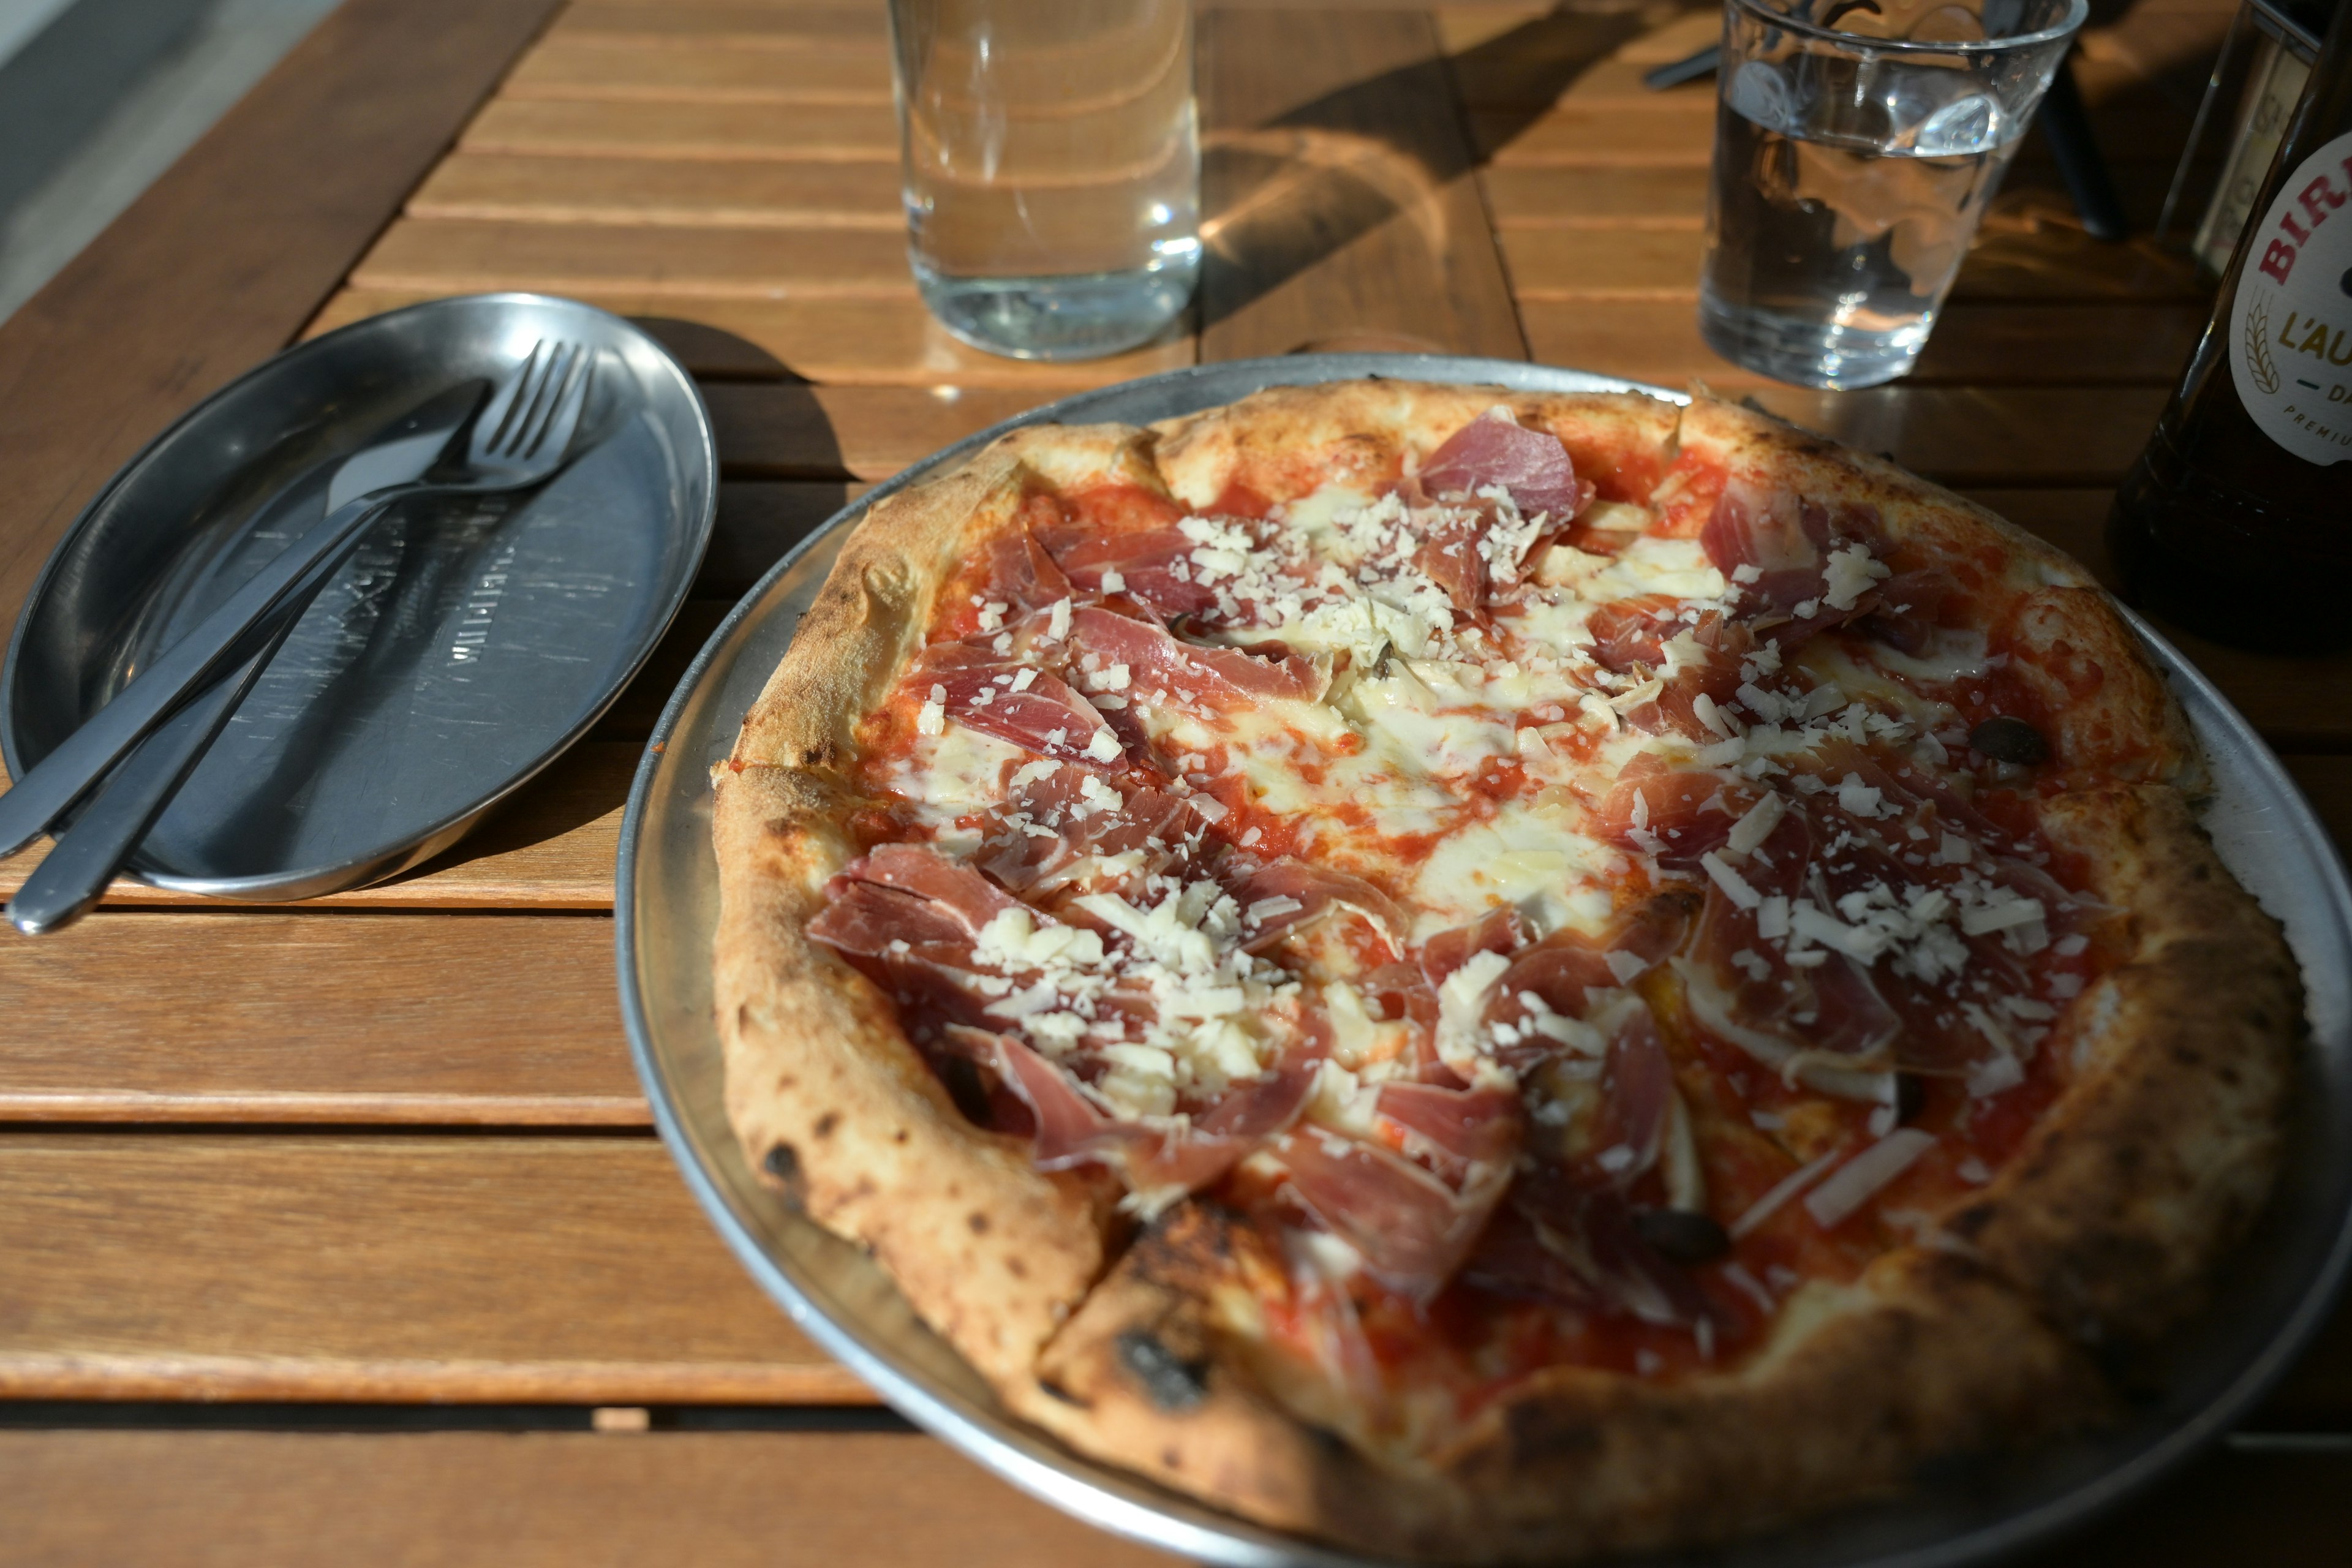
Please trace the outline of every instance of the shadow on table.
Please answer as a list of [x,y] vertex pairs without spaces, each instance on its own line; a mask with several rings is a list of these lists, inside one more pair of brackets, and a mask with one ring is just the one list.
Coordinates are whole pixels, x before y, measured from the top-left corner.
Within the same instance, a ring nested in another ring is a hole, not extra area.
[[[1640,0],[1616,8],[1561,9],[1519,24],[1451,56],[1437,53],[1422,20],[1352,14],[1330,21],[1324,37],[1294,15],[1286,32],[1254,36],[1269,19],[1234,12],[1211,13],[1202,23],[1219,29],[1212,53],[1220,62],[1203,84],[1208,121],[1203,179],[1208,276],[1202,293],[1202,328],[1207,331],[1373,230],[1402,216],[1433,257],[1448,250],[1447,189],[1543,115],[1567,89],[1628,42],[1695,6],[1691,0]],[[1323,84],[1383,52],[1401,62],[1331,87]]]
[[[1271,26],[1263,16],[1220,10],[1202,18],[1216,29],[1215,67],[1203,79],[1208,135],[1203,189],[1209,275],[1202,292],[1202,327],[1209,331],[1360,238],[1400,217],[1418,228],[1433,255],[1445,252],[1448,186],[1482,166],[1553,109],[1561,94],[1633,40],[1706,5],[1687,0],[1601,0],[1601,5],[1566,6],[1520,23],[1447,57],[1399,34],[1386,41],[1394,65],[1327,86],[1365,53],[1376,27],[1412,24],[1352,13],[1319,37],[1294,13],[1286,34],[1252,32]],[[2113,167],[2137,234],[2150,227],[2189,127],[2220,33],[2152,25],[2129,29],[2125,49],[2105,45],[2085,85],[2095,134]],[[2017,227],[2081,226],[2036,135],[2011,180],[2000,208]],[[2129,0],[2096,0],[2089,27],[2113,27],[2129,8]],[[1712,96],[1712,78],[1668,92],[1674,96]]]

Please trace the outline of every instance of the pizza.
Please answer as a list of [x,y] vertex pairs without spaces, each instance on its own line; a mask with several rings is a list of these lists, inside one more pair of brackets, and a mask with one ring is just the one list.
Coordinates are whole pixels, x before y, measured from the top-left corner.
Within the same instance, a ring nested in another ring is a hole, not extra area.
[[1980,508],[1874,458],[1731,405],[1373,381],[1276,390],[1153,427],[1033,426],[874,507],[851,536],[716,778],[717,995],[730,1118],[756,1169],[816,1221],[863,1246],[1014,1412],[1083,1452],[1265,1524],[1381,1554],[1492,1563],[1721,1541],[1911,1485],[1924,1469],[2102,1423],[2121,1407],[2116,1368],[2188,1317],[2273,1184],[2301,1027],[2300,980],[2277,927],[2224,869],[2195,821],[2200,760],[2158,672],[2082,568]]

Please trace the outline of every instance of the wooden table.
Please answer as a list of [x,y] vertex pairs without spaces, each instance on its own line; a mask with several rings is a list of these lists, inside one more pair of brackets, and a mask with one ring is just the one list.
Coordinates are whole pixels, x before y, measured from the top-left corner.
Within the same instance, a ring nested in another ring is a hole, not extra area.
[[[274,911],[200,905],[131,885],[64,937],[0,942],[0,1562],[1116,1563],[1153,1558],[1024,1500],[891,1416],[791,1327],[721,1248],[653,1136],[616,1020],[609,907],[625,785],[660,701],[732,598],[843,498],[951,438],[1069,389],[1190,363],[1325,346],[1421,347],[1520,357],[1736,392],[1958,486],[2099,565],[2097,524],[2208,308],[2193,275],[2146,243],[2103,247],[2080,234],[2037,142],[2026,149],[1917,374],[1894,388],[1832,395],[1769,385],[1712,357],[1692,323],[1713,89],[1643,92],[1639,73],[1712,36],[1714,13],[1667,0],[1450,5],[1203,1],[1200,82],[1210,147],[1211,262],[1191,331],[1109,363],[1026,367],[956,346],[925,318],[904,267],[883,20],[857,0],[351,0],[0,334],[0,605],[12,614],[60,530],[106,475],[189,402],[294,339],[405,301],[479,289],[548,289],[649,319],[703,381],[726,464],[719,536],[692,602],[654,664],[587,742],[478,836],[430,868],[389,885]],[[2047,1561],[2336,1563],[2352,1557],[2352,1321],[2343,1321],[2235,1443]],[[2144,0],[2085,36],[2081,76],[2120,183],[2141,224],[2150,220],[2228,13],[2217,0]],[[2186,644],[2273,741],[2339,832],[2352,829],[2352,662],[2256,658]]]

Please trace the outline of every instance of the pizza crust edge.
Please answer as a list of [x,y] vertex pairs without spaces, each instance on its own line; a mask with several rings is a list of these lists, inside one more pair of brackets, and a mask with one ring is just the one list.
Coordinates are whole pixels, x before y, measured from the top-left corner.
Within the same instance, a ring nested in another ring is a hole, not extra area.
[[[842,820],[859,802],[851,775],[857,721],[884,699],[925,637],[939,591],[1017,500],[1023,459],[1050,437],[1023,430],[995,443],[954,472],[880,502],[850,538],[747,719],[730,760],[715,770],[714,837],[720,887],[714,994],[730,1123],[764,1184],[827,1228],[875,1254],[918,1311],[999,1388],[1025,1378],[1038,1351],[1102,1273],[1119,1188],[1108,1173],[1041,1173],[1031,1168],[1025,1141],[986,1132],[965,1118],[898,1026],[892,1004],[872,984],[804,936],[803,927],[824,906],[825,882],[857,853]],[[1112,462],[1138,434],[1122,426],[1056,431],[1051,440],[1085,444]]]

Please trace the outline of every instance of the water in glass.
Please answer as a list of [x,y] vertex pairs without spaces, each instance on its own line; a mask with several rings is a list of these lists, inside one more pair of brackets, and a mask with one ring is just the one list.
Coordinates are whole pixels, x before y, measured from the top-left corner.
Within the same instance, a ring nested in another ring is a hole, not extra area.
[[1188,0],[892,0],[911,263],[927,305],[954,335],[984,350],[1023,358],[1069,359],[1112,353],[1150,340],[1186,307],[1198,272],[1198,153]]
[[2019,142],[2014,132],[1999,143],[1941,156],[1829,138],[1807,140],[1756,121],[1727,100],[1719,105],[1707,259],[1701,288],[1701,330],[1719,353],[1784,380],[1829,386],[1874,385],[1906,373],[1921,352],[1981,216]]
[[1986,0],[1980,8],[1954,0],[1838,0],[1824,11],[1835,26],[1812,23],[1813,0],[1728,0],[1699,315],[1703,335],[1725,357],[1782,380],[1830,388],[1875,385],[1906,374],[1917,359],[1983,215],[2085,9],[2083,0]]

